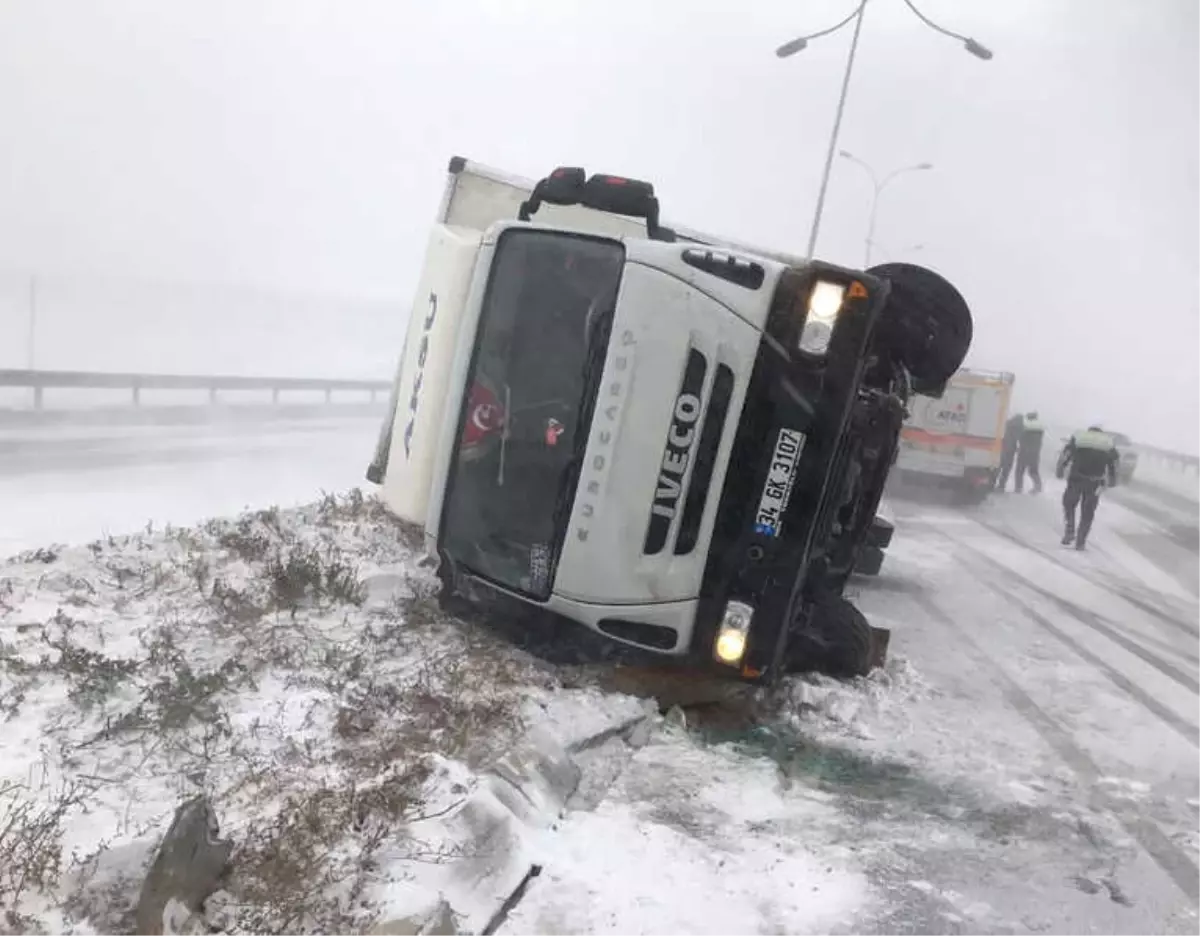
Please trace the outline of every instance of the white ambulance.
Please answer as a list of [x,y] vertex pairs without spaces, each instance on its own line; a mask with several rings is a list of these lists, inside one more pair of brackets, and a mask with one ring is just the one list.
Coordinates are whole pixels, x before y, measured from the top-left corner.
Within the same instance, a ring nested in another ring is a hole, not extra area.
[[968,501],[982,501],[991,489],[999,465],[1005,424],[1008,418],[1014,379],[1012,373],[963,368],[953,376],[940,397],[916,394],[909,402],[909,415],[904,424],[894,477],[901,482],[929,482],[952,488]]

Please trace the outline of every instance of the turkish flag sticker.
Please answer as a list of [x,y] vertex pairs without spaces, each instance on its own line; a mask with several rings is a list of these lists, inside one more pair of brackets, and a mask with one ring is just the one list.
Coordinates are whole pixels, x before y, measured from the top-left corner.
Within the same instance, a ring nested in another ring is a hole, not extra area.
[[464,447],[471,448],[481,445],[497,432],[503,428],[506,415],[497,395],[481,383],[475,382],[472,387],[468,403],[468,415],[463,433],[462,442]]

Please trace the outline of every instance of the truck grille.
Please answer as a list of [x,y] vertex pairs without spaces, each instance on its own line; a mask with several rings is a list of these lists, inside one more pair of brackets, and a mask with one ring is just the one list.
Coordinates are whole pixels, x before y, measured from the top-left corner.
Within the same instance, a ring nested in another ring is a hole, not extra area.
[[676,555],[690,554],[697,544],[704,509],[707,503],[713,474],[716,467],[717,455],[731,401],[734,383],[732,370],[726,364],[719,364],[705,413],[703,425],[694,455],[694,466],[674,551]]
[[[734,386],[732,369],[724,364],[718,364],[712,387],[705,401],[704,386],[708,368],[708,358],[694,347],[689,353],[662,459],[662,468],[653,501],[643,547],[644,555],[659,555],[667,548],[674,517],[681,507],[678,530],[673,548],[674,555],[689,555],[696,547]],[[692,471],[685,486],[684,475],[689,464]],[[680,445],[685,438],[690,444]]]

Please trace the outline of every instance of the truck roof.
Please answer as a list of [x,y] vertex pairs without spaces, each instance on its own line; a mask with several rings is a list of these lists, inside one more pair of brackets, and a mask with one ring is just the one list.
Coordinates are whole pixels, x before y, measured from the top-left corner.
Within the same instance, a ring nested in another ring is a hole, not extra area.
[[[455,155],[448,164],[450,177],[437,217],[441,223],[484,230],[497,220],[517,218],[519,207],[533,191],[536,181]],[[538,215],[539,221],[611,236],[646,237],[646,228],[640,220],[606,213],[579,206],[544,205]],[[744,243],[730,238],[708,234],[688,226],[669,223],[679,240],[714,247],[722,247],[767,258],[792,266],[807,263],[803,257]]]

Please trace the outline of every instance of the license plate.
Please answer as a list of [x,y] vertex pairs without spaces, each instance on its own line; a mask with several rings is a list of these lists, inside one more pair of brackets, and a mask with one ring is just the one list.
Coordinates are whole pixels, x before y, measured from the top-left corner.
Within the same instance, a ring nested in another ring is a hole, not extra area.
[[755,519],[755,533],[775,537],[779,536],[781,520],[789,502],[795,477],[796,467],[807,439],[803,433],[788,429],[781,429],[777,439]]

